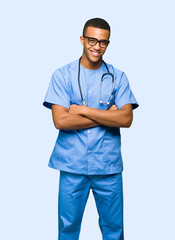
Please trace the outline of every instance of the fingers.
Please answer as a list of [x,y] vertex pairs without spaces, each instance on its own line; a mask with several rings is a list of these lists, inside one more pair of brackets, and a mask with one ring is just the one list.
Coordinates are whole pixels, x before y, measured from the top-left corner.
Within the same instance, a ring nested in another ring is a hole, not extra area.
[[82,106],[74,104],[72,104],[71,106],[70,104],[69,113],[74,114],[75,114],[79,115],[80,113],[81,108]]
[[117,110],[118,109],[116,105],[115,104],[111,106],[108,110]]

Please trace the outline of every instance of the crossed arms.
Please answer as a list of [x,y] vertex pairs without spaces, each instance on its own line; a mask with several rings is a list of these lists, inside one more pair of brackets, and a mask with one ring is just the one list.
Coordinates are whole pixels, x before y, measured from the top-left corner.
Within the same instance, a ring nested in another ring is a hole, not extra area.
[[102,125],[113,127],[123,127],[127,128],[130,127],[133,119],[132,105],[131,104],[127,104],[123,106],[119,111],[116,106],[117,105],[113,105],[107,110],[102,110],[84,106],[80,106],[75,104],[71,105],[69,109],[59,105],[53,104],[52,107],[52,116],[54,124],[57,129],[63,129],[67,130],[76,129],[85,129],[97,126]]

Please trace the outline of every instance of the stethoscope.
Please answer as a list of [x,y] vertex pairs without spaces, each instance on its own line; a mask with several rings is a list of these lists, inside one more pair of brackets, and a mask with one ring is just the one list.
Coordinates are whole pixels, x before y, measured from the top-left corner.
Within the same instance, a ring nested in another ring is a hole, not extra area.
[[[103,74],[101,78],[100,89],[100,104],[105,104],[109,105],[110,104],[109,100],[112,94],[113,90],[114,82],[114,78],[113,74],[109,72],[109,70],[107,65],[102,59],[102,61],[105,65],[106,68],[108,72]],[[112,78],[112,83],[111,92],[109,96],[109,97],[106,102],[103,102],[102,99],[102,82],[104,78],[106,75],[110,75]],[[78,75],[78,82],[80,94],[81,95],[82,105],[83,105],[87,106],[87,102],[83,99],[82,91],[80,83],[80,64],[81,56],[79,60]]]

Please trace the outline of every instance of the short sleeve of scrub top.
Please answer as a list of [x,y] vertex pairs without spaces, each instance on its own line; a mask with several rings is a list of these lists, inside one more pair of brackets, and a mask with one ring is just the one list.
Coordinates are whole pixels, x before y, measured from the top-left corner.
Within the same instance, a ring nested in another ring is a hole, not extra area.
[[115,103],[118,109],[120,109],[122,107],[127,104],[132,104],[132,108],[135,109],[139,106],[135,97],[130,87],[128,79],[125,73],[123,72],[121,75],[121,76],[118,87],[117,88],[115,96]]
[[44,100],[43,105],[48,108],[51,109],[52,104],[56,104],[64,107],[68,109],[69,109],[70,105],[70,99],[67,88],[65,79],[64,78],[60,70],[58,68],[53,74],[51,78],[47,92]]

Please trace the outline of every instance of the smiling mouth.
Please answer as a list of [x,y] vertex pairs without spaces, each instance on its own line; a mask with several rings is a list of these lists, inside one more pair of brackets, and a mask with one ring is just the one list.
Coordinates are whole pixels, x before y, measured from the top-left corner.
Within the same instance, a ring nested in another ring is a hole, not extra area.
[[100,52],[90,51],[93,56],[100,56],[101,55]]

